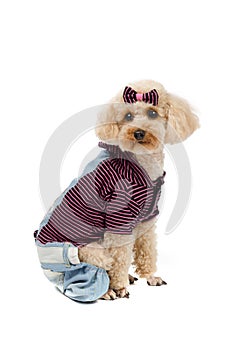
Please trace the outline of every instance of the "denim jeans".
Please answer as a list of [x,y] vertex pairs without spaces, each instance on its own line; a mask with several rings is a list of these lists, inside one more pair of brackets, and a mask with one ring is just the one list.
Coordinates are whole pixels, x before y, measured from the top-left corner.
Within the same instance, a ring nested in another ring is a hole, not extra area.
[[107,273],[104,269],[79,261],[78,254],[78,248],[69,243],[47,243],[46,245],[42,245],[38,241],[36,242],[40,263],[45,275],[63,294],[73,300],[81,302],[88,302],[95,301],[107,292],[109,287],[109,278]]

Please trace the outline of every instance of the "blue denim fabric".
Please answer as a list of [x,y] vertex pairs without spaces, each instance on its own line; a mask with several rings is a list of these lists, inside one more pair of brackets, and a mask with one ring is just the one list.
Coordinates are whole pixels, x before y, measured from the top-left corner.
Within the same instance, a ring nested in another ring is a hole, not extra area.
[[63,254],[64,259],[64,263],[43,263],[41,260],[41,267],[46,271],[50,271],[49,277],[46,273],[47,278],[53,283],[62,291],[64,295],[75,301],[84,302],[90,302],[94,301],[98,299],[108,291],[109,285],[109,278],[107,273],[104,269],[82,262],[78,264],[74,265],[70,263],[67,264],[68,260],[67,253],[67,244],[59,243],[54,242],[47,245],[37,244],[41,247],[61,247],[63,246],[64,249]]
[[89,264],[85,263],[81,263],[77,265],[75,270],[69,270],[65,272],[64,277],[64,294],[68,297],[76,301],[86,302],[89,301],[95,301],[107,292],[109,288],[109,278],[105,270]]

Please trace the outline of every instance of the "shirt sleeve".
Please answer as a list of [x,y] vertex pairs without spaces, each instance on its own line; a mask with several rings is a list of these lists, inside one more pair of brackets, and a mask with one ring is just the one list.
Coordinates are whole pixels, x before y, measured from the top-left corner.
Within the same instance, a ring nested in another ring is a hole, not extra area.
[[132,234],[132,231],[138,222],[140,213],[145,203],[147,195],[147,187],[138,183],[134,178],[131,182],[126,178],[125,173],[119,171],[108,161],[107,161],[100,164],[96,170],[95,177],[95,188],[100,198],[104,203],[104,207],[105,221],[105,228],[106,230],[116,234]]

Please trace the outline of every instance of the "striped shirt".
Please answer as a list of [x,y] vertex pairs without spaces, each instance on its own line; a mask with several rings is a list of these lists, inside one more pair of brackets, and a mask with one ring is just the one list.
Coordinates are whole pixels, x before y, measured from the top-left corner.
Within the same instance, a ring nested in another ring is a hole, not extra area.
[[132,230],[138,223],[152,219],[158,215],[158,202],[161,192],[161,186],[164,182],[165,173],[154,181],[151,180],[147,173],[139,164],[134,156],[131,152],[122,152],[118,146],[110,145],[100,142],[99,147],[103,148],[107,151],[108,157],[99,163],[96,168],[80,178],[66,191],[60,203],[54,207],[47,217],[44,224],[41,223],[39,231],[35,231],[36,240],[43,244],[51,242],[69,242],[76,246],[80,247],[97,240],[104,238],[104,232],[109,231],[116,234],[132,234]]

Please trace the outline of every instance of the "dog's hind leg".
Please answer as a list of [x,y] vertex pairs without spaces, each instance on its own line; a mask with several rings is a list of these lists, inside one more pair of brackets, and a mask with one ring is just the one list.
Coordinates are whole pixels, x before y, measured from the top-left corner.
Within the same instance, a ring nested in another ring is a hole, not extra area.
[[104,248],[100,243],[94,242],[93,242],[79,249],[79,258],[81,262],[85,262],[92,265],[105,269],[106,271],[110,269],[112,267],[113,261],[113,260],[108,250],[109,249]]
[[129,285],[128,271],[131,264],[132,258],[132,253],[134,242],[134,236],[126,236],[114,234],[107,232],[104,238],[104,246],[108,248],[110,255],[113,259],[112,267],[109,269],[108,274],[110,278],[110,289],[114,291],[117,297],[129,297],[129,294],[127,290],[127,286]]

